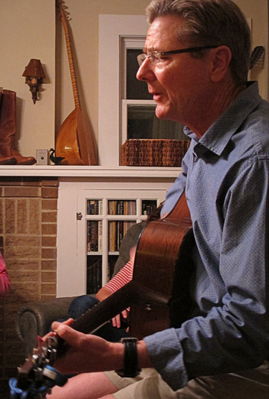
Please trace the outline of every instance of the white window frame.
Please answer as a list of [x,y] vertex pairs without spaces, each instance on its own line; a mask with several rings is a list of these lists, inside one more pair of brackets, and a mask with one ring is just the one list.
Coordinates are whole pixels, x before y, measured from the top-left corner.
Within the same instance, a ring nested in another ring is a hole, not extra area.
[[121,111],[123,93],[122,84],[120,73],[122,60],[120,56],[122,49],[123,38],[129,38],[135,41],[145,37],[147,29],[147,23],[144,15],[100,15],[99,18],[99,130],[98,136],[100,164],[105,167],[115,167],[119,166],[119,151],[121,143],[123,139],[121,135],[121,119],[124,112]]
[[151,105],[153,109],[157,106],[154,100],[131,99],[127,99],[127,84],[126,80],[127,74],[127,50],[132,49],[143,48],[145,39],[145,36],[131,37],[125,35],[121,37],[121,47],[120,51],[121,63],[121,68],[120,72],[122,77],[121,87],[120,91],[121,95],[120,104],[121,102],[120,111],[120,116],[119,135],[120,145],[127,140],[128,131],[128,109],[129,105],[144,106]]

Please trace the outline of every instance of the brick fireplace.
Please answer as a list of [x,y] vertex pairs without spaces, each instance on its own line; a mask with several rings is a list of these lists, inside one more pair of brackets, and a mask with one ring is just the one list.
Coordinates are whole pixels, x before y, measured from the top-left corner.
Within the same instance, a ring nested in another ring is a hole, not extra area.
[[55,297],[56,293],[56,255],[57,208],[58,188],[58,178],[14,177],[0,177],[0,248],[6,261],[9,275],[11,280],[11,292],[6,296],[0,298],[0,397],[4,399],[7,395],[6,382],[10,376],[15,376],[17,367],[24,359],[24,352],[20,342],[17,337],[15,326],[15,319],[17,310],[20,305],[28,301],[47,299]]

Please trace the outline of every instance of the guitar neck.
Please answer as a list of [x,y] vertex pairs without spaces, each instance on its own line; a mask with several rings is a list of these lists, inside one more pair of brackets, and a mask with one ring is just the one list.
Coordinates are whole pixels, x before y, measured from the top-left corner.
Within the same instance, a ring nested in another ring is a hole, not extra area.
[[[137,305],[145,308],[147,303],[158,304],[168,306],[167,298],[159,293],[157,293],[147,287],[144,287],[137,283],[138,282],[133,280],[128,283],[103,301],[97,304],[88,310],[72,323],[72,328],[83,333],[93,333],[122,311],[131,306]],[[58,338],[57,356],[61,356],[67,351],[68,347],[64,341]]]
[[[103,301],[97,304],[88,310],[72,323],[72,328],[78,331],[85,333],[93,333],[112,318],[128,307],[134,302],[136,297],[135,293],[134,284],[130,282]],[[57,337],[57,357],[61,357],[69,348],[65,341],[59,337]]]
[[103,301],[94,306],[86,312],[73,322],[72,327],[73,328],[81,332],[88,333],[92,333],[101,326],[107,322],[112,318],[128,307],[133,303],[135,296],[132,282],[130,282]]

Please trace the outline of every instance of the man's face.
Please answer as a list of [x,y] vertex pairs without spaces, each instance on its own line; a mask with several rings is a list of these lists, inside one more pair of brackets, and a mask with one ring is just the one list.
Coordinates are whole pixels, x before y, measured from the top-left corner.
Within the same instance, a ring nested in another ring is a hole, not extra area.
[[[174,120],[191,127],[193,123],[193,119],[202,118],[201,109],[206,101],[206,97],[210,90],[209,67],[209,59],[206,53],[203,58],[194,58],[190,53],[182,53],[166,56],[159,62],[153,63],[150,59],[146,59],[140,67],[137,73],[137,79],[146,81],[149,93],[151,93],[157,105],[155,113],[158,118]],[[177,38],[176,33],[180,27],[184,28],[183,21],[180,17],[174,16],[165,16],[156,18],[150,26],[147,34],[144,51],[147,54],[153,51],[169,51],[194,46],[189,43],[180,43]]]

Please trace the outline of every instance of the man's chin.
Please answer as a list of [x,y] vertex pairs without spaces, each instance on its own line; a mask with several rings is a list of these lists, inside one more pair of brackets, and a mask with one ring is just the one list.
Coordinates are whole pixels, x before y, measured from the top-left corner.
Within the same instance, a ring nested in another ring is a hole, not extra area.
[[163,119],[161,120],[169,119],[169,117],[167,113],[167,109],[166,111],[163,107],[157,105],[155,110],[155,114],[158,119]]
[[164,112],[155,112],[156,117],[161,120],[172,120],[170,119],[168,114]]

